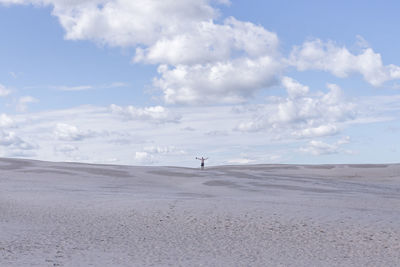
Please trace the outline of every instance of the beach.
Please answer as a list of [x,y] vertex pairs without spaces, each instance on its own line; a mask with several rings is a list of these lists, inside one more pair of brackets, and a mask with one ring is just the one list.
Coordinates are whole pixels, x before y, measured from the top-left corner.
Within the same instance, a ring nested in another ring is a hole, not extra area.
[[1,158],[0,163],[0,266],[400,266],[400,164],[306,165],[245,165],[207,167],[203,170],[196,168],[101,165],[74,163],[63,163]]

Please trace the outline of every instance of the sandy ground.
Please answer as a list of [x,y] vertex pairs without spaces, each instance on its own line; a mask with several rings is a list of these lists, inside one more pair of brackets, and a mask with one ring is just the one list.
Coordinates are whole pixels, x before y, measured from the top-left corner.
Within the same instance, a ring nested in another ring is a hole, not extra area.
[[0,159],[0,266],[400,266],[400,165],[319,165],[313,166],[279,165],[226,166],[208,168],[204,170],[172,167],[136,167],[57,163],[22,160]]

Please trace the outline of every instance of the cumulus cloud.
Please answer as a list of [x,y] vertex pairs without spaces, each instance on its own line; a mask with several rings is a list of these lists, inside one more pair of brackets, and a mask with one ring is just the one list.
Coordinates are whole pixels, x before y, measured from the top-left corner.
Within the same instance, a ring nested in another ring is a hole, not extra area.
[[293,135],[294,135],[298,137],[306,137],[304,138],[311,137],[316,137],[323,136],[334,135],[338,133],[339,131],[337,126],[332,124],[328,124],[326,125],[321,125],[317,127],[308,128],[297,131],[294,131]]
[[387,81],[400,78],[400,67],[392,64],[387,65],[383,65],[382,59],[380,54],[374,52],[372,48],[367,47],[363,49],[361,53],[357,54],[351,53],[346,47],[340,46],[331,41],[324,42],[317,38],[316,40],[308,41],[299,46],[295,47],[291,53],[289,61],[291,65],[295,66],[299,71],[310,70],[321,70],[329,72],[338,77],[343,78],[355,73],[361,74],[367,82],[374,86],[379,86]]
[[309,92],[309,87],[301,84],[297,81],[289,77],[283,77],[282,80],[282,84],[283,86],[286,90],[290,98],[294,98],[304,96]]
[[309,142],[307,147],[304,147],[300,148],[300,151],[317,156],[322,155],[334,154],[342,152],[348,153],[348,154],[352,153],[352,151],[346,150],[344,150],[341,146],[350,142],[350,137],[346,136],[336,142],[332,144],[317,140],[313,140]]
[[284,77],[282,83],[288,92],[288,97],[272,97],[269,103],[257,106],[255,111],[251,111],[256,114],[252,120],[241,122],[236,128],[237,130],[247,132],[264,130],[285,132],[289,131],[290,135],[299,138],[310,138],[320,136],[333,135],[339,133],[339,128],[336,124],[354,119],[356,112],[356,105],[346,100],[343,96],[342,91],[339,86],[332,84],[327,85],[329,91],[326,93],[313,94],[309,93],[309,88],[290,78]]
[[[163,1],[153,0],[77,0],[73,1],[59,0],[0,0],[1,3],[48,5],[53,6],[53,15],[57,17],[66,32],[65,38],[72,40],[91,40],[95,42],[112,46],[137,48],[133,61],[160,65],[158,69],[159,76],[154,79],[154,86],[163,92],[165,102],[176,104],[236,103],[244,101],[258,90],[269,87],[274,84],[283,67],[278,51],[279,40],[276,34],[250,22],[244,22],[231,17],[226,19],[221,23],[216,23],[219,13],[213,3],[228,5],[229,1],[200,0],[196,1],[178,0],[167,0]],[[87,89],[85,86],[71,89]]]
[[176,114],[172,112],[166,108],[161,106],[155,106],[151,107],[139,108],[133,106],[129,106],[123,107],[113,104],[110,107],[112,113],[122,116],[126,119],[131,120],[141,120],[156,123],[177,123],[180,119],[180,115]]
[[303,152],[318,156],[319,155],[333,154],[338,153],[339,149],[338,145],[336,144],[330,144],[320,141],[313,140],[311,141],[310,141],[307,147],[304,147],[300,149]]
[[231,103],[236,103],[243,102],[253,95],[258,90],[269,87],[276,83],[276,76],[279,65],[275,60],[267,56],[255,59],[245,58],[240,58],[212,64],[199,65],[179,65],[175,67],[169,67],[166,65],[162,65],[157,69],[161,77],[154,80],[154,85],[162,90],[164,94],[164,100],[170,104],[184,104]]
[[212,19],[218,17],[218,12],[210,6],[208,0],[191,1],[181,0],[167,0],[163,1],[147,0],[138,0],[134,1],[126,0],[102,1],[79,1],[79,4],[71,4],[66,1],[60,1],[54,0],[50,2],[54,5],[54,9],[53,13],[59,18],[60,22],[66,31],[66,38],[74,40],[92,40],[114,46],[135,46],[141,44],[147,45],[152,44],[160,39],[160,36],[169,36],[174,35],[178,32],[185,32],[195,24],[202,21]]
[[176,66],[181,64],[188,65],[204,64],[224,61],[232,57],[234,53],[239,51],[244,53],[251,58],[257,58],[263,55],[275,55],[278,47],[279,41],[276,34],[268,31],[262,27],[249,22],[243,22],[231,17],[225,20],[223,24],[217,24],[211,20],[205,21],[201,21],[185,32],[177,32],[173,35],[169,37],[163,37],[150,46],[145,49],[141,48],[137,48],[134,60],[137,62],[143,62],[155,64],[159,63],[172,65]]
[[277,111],[275,115],[268,120],[273,123],[300,123],[313,124],[343,121],[354,116],[354,103],[346,102],[342,98],[342,90],[336,85],[328,84],[329,92],[314,97],[310,95],[295,99],[296,100],[289,98],[280,100],[277,104]]
[[15,125],[15,121],[10,117],[6,114],[2,113],[1,115],[0,113],[0,127],[4,128],[7,127],[11,127]]
[[18,150],[31,150],[35,148],[35,146],[34,145],[27,142],[18,136],[17,135],[14,131],[9,131],[9,132],[2,130],[0,130],[0,145],[8,148],[13,150],[17,149]]
[[0,4],[1,3],[5,5],[18,4],[27,4],[28,1],[22,0],[0,0]]
[[275,84],[278,76],[284,66],[279,58],[278,48],[279,40],[275,33],[270,32],[260,26],[247,22],[239,21],[233,18],[229,18],[221,25],[210,21],[201,23],[190,32],[177,34],[173,39],[167,40],[162,39],[146,50],[138,50],[135,60],[161,64],[158,69],[160,76],[154,80],[155,87],[160,88],[164,94],[164,99],[167,103],[178,104],[232,103],[243,102],[253,95],[258,90],[269,87]]
[[[171,104],[243,103],[258,91],[275,85],[283,70],[289,65],[295,66],[298,70],[322,70],[330,72],[339,77],[346,77],[354,73],[361,74],[367,82],[375,86],[380,86],[386,81],[400,78],[400,67],[392,64],[384,65],[380,54],[375,52],[362,37],[357,36],[361,53],[355,54],[331,41],[325,42],[318,39],[305,42],[292,50],[288,60],[284,60],[279,51],[279,40],[276,34],[259,25],[230,17],[220,21],[217,4],[229,4],[228,0],[200,0],[196,1],[178,0],[72,0],[0,0],[4,4],[22,4],[47,5],[52,7],[52,14],[57,17],[65,32],[65,38],[69,40],[89,40],[102,44],[117,47],[131,47],[137,49],[132,61],[159,65],[158,76],[154,78],[153,86],[162,92],[165,102]],[[287,89],[292,98],[307,93],[308,87],[299,87],[289,79],[283,79],[282,83]],[[64,90],[80,90],[91,89],[90,85],[60,88]]]
[[[166,0],[162,1],[152,0],[64,0],[0,0],[0,3],[7,4],[20,4],[51,5],[53,8],[52,14],[58,18],[60,23],[66,31],[65,39],[74,40],[90,40],[112,46],[135,46],[140,44],[149,45],[160,39],[160,36],[169,36],[174,35],[178,32],[185,32],[199,22],[206,21],[218,17],[218,11],[210,5],[211,0],[186,1],[188,0]],[[227,1],[215,1],[221,3]]]
[[93,136],[93,132],[89,131],[83,131],[77,128],[76,126],[63,123],[58,123],[55,128],[53,133],[57,139],[67,141],[79,141],[85,139],[85,138]]

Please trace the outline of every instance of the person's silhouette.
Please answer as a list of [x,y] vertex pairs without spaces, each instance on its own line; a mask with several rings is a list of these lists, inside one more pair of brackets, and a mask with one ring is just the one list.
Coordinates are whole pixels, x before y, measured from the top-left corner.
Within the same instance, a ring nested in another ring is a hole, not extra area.
[[196,159],[201,161],[201,169],[204,169],[204,164],[205,160],[209,159],[207,158],[200,157],[202,158],[200,158],[196,157]]

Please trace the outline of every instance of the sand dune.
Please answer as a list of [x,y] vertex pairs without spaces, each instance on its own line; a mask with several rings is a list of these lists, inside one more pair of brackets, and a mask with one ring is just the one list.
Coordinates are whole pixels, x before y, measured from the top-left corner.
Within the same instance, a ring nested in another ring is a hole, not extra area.
[[400,266],[400,165],[393,164],[359,165],[266,165],[210,167],[204,170],[173,167],[135,167],[70,163],[54,163],[28,160],[0,159],[0,266],[359,266]]

